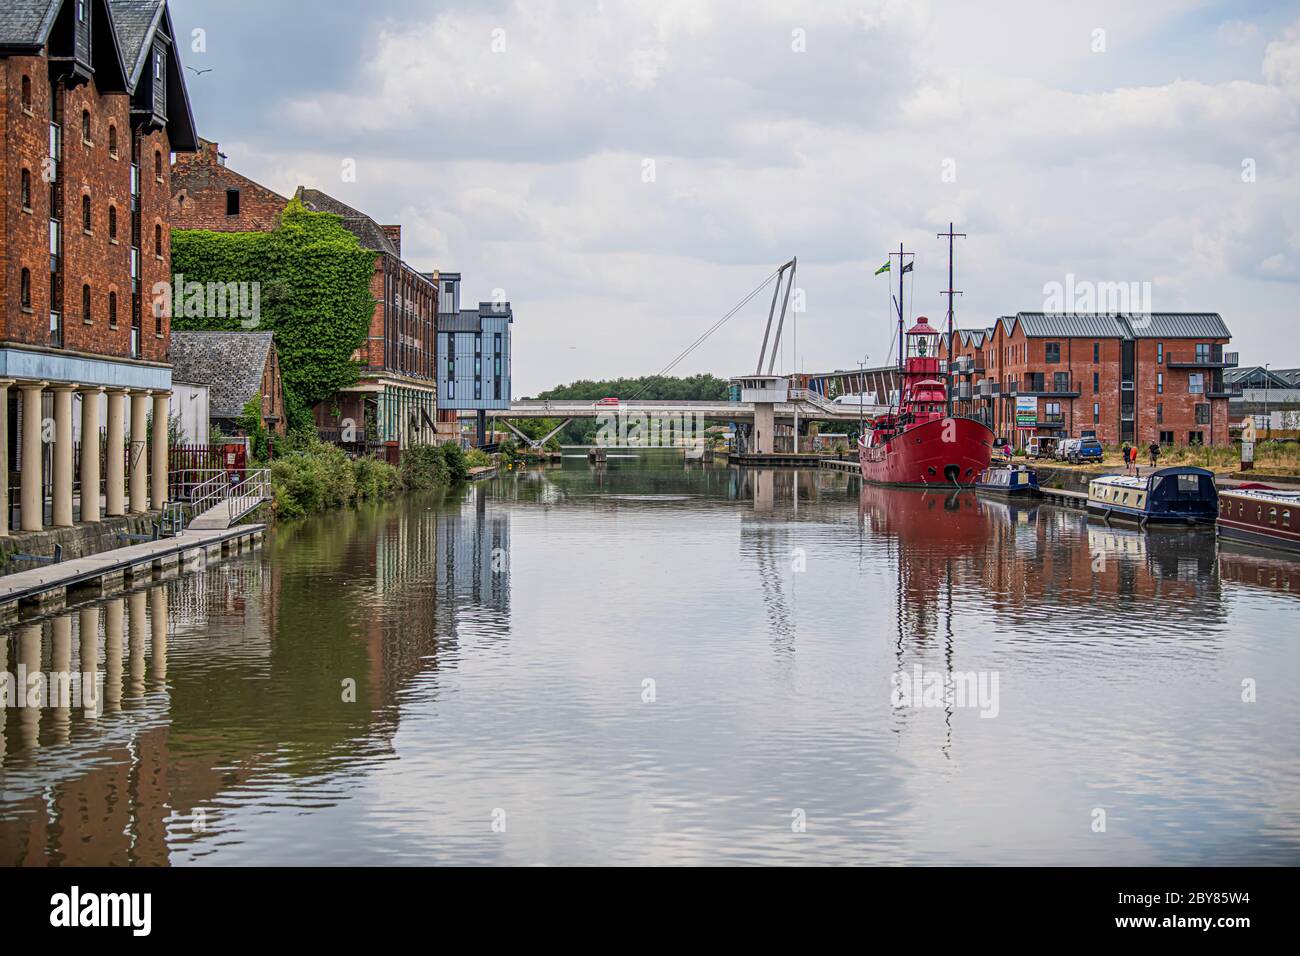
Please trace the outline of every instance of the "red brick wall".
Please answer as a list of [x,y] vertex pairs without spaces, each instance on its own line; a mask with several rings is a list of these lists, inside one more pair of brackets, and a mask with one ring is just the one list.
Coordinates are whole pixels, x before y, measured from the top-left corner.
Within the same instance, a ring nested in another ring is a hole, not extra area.
[[[221,231],[270,231],[276,228],[287,199],[230,169],[219,161],[217,144],[202,140],[200,151],[193,154],[178,154],[172,167],[172,220],[176,228]],[[238,215],[226,215],[228,189],[238,189],[240,193],[240,210]]]
[[[1068,372],[1079,397],[1038,397],[1040,413],[1045,412],[1047,402],[1058,402],[1065,417],[1064,430],[1075,438],[1084,430],[1095,430],[1103,444],[1120,444],[1120,380],[1121,340],[1082,338],[1026,338],[1020,325],[1008,336],[1000,322],[983,347],[954,348],[954,354],[971,355],[978,365],[982,354],[985,373],[972,379],[990,378],[1002,385],[1003,393],[991,403],[972,400],[970,408],[992,406],[994,432],[1020,446],[1033,432],[1015,429],[1014,399],[1005,396],[1009,378],[1023,385],[1029,372],[1041,372],[1047,382],[1055,372]],[[1135,345],[1135,392],[1136,406],[1135,441],[1143,446],[1158,438],[1161,431],[1173,431],[1175,444],[1187,444],[1190,432],[1203,431],[1206,444],[1228,445],[1228,399],[1188,393],[1189,373],[1202,372],[1207,390],[1214,374],[1210,369],[1169,369],[1168,358],[1193,359],[1197,342],[1228,344],[1226,339],[1172,339],[1163,341],[1165,363],[1157,364],[1157,340],[1137,339]],[[1195,405],[1210,403],[1212,424],[1196,424]],[[1060,362],[1046,362],[1046,343],[1059,342]],[[1099,345],[1099,362],[1093,363],[1093,343]],[[1093,403],[1100,405],[1097,423],[1093,422]],[[1163,392],[1157,392],[1158,374],[1163,375]],[[1093,393],[1093,373],[1098,375],[1098,391]],[[1160,423],[1157,419],[1157,405],[1163,405]]]
[[[131,136],[128,95],[121,93],[100,95],[93,81],[63,91],[63,157],[59,172],[63,185],[64,349],[126,358],[130,356],[131,296],[130,261],[131,214],[130,207]],[[53,94],[44,57],[3,58],[5,114],[4,158],[5,202],[3,337],[14,342],[49,344],[49,187],[40,174],[48,154],[50,98]],[[156,327],[152,311],[152,287],[170,277],[168,156],[170,149],[165,129],[141,137],[141,284],[143,299],[141,358],[154,361],[166,361],[168,322]],[[19,308],[19,276],[24,266],[31,271],[32,311]],[[22,211],[19,184],[23,166],[32,171],[32,212]],[[20,108],[21,75],[25,72],[32,78],[33,106],[30,116]],[[117,292],[117,328],[109,325],[109,295]],[[117,242],[109,239],[109,207],[117,211]],[[91,229],[83,229],[82,196],[90,199]],[[82,286],[91,287],[91,308],[88,316],[82,309]],[[82,110],[90,113],[90,140],[82,139]],[[117,129],[117,156],[109,154],[109,127]],[[155,225],[162,229],[161,256],[154,255]],[[161,182],[155,177],[154,152],[161,156]]]

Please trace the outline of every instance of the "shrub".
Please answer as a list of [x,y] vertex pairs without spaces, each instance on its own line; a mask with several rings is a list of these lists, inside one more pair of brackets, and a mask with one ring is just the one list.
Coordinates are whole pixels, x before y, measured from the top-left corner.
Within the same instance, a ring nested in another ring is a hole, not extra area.
[[467,467],[471,469],[484,467],[492,464],[492,460],[490,456],[481,449],[476,448],[469,451],[465,456]]
[[446,465],[448,476],[452,482],[464,482],[468,477],[468,465],[465,453],[459,444],[454,442],[448,442],[439,447]]
[[407,449],[402,453],[399,470],[402,485],[406,490],[419,491],[447,485],[449,481],[447,460],[440,447],[431,445],[418,445]]

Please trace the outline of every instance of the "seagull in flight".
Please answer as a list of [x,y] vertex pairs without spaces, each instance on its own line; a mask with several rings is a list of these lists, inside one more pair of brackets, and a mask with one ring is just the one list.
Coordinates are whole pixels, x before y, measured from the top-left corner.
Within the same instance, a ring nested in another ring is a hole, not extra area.
[[187,65],[185,68],[190,70],[196,74],[200,76],[208,72],[210,72],[215,68],[209,68],[201,70],[196,69]]

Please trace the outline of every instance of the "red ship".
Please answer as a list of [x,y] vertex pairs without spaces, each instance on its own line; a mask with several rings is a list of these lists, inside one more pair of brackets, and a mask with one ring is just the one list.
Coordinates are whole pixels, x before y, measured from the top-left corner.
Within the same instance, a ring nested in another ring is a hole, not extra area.
[[[859,441],[859,462],[864,481],[894,485],[954,487],[973,484],[990,464],[994,439],[993,431],[980,420],[952,414],[946,371],[941,370],[938,353],[939,335],[924,316],[903,336],[902,305],[903,254],[900,246],[899,328],[900,338],[900,385],[897,408],[868,422]],[[951,259],[950,251],[949,350],[952,344]]]

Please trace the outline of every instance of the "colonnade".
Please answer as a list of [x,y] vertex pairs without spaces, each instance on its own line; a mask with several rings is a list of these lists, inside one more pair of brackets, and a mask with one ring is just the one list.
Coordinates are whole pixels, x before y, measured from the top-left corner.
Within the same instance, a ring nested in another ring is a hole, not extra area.
[[[20,530],[27,533],[46,529],[43,472],[43,448],[46,443],[53,444],[50,527],[72,527],[74,511],[73,395],[81,397],[81,453],[80,458],[81,522],[96,522],[111,517],[161,510],[167,499],[169,392],[160,390],[113,388],[97,385],[0,379],[0,454],[7,458],[9,388],[17,388],[21,397]],[[0,535],[9,534],[10,494],[7,460],[0,467]],[[105,447],[102,504],[100,490],[101,395],[106,393]],[[47,390],[53,393],[53,419],[48,421],[43,414],[43,395]],[[125,423],[129,399],[130,445],[127,455]],[[153,418],[153,443],[146,440],[150,410]]]

